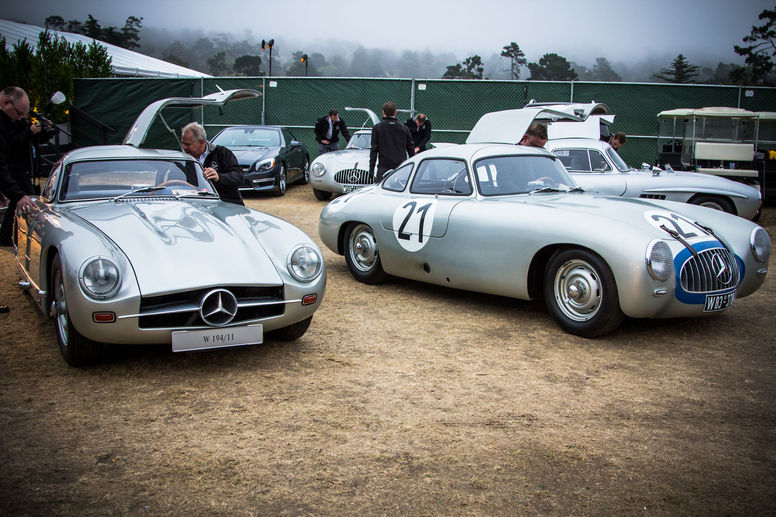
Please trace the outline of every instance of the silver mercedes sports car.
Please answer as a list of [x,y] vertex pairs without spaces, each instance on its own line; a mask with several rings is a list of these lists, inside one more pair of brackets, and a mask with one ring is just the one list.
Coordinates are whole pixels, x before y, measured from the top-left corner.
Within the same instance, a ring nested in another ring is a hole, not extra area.
[[609,144],[599,139],[602,133],[609,134],[608,128],[614,119],[606,105],[598,103],[534,104],[521,109],[492,112],[482,116],[467,138],[467,143],[519,143],[528,126],[535,121],[546,125],[549,139],[544,147],[556,153],[579,185],[586,190],[616,196],[649,199],[663,199],[705,206],[728,212],[749,219],[757,219],[762,202],[760,191],[748,185],[717,176],[693,172],[677,172],[668,167],[663,170],[653,166],[646,170],[630,168]]
[[20,286],[28,290],[43,312],[54,319],[60,349],[66,361],[75,367],[96,362],[103,344],[170,344],[173,351],[189,351],[261,343],[267,332],[282,340],[296,339],[305,333],[324,295],[326,277],[321,252],[309,237],[292,225],[267,214],[221,201],[212,185],[204,178],[201,163],[181,151],[139,149],[134,143],[140,142],[157,110],[167,106],[221,105],[231,98],[250,97],[258,92],[240,90],[217,93],[200,99],[165,99],[149,105],[129,132],[124,145],[98,146],[71,151],[55,166],[32,211],[16,213],[17,261],[23,276]]
[[767,231],[751,221],[709,208],[667,201],[618,198],[582,193],[557,157],[543,149],[509,145],[467,144],[429,150],[408,160],[390,173],[381,183],[335,199],[324,208],[319,219],[319,234],[326,247],[343,256],[352,274],[359,281],[376,285],[392,275],[444,286],[523,299],[543,298],[551,315],[563,330],[585,337],[601,336],[617,328],[624,317],[655,318],[711,315],[730,308],[736,299],[756,292],[766,276],[771,243]]
[[310,167],[310,181],[316,199],[323,201],[330,200],[333,194],[340,194],[354,191],[374,183],[374,177],[369,174],[369,162],[371,142],[371,128],[365,128],[370,122],[373,127],[381,120],[372,110],[365,108],[346,107],[345,110],[351,112],[362,112],[366,118],[359,131],[354,132],[344,150],[325,153],[320,155],[313,160]]

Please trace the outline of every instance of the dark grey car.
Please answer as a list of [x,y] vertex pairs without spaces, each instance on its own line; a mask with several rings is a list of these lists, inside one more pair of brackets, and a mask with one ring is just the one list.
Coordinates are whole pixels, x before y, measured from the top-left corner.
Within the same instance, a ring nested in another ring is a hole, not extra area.
[[298,182],[305,184],[309,182],[309,155],[303,144],[286,128],[277,126],[259,125],[228,126],[213,138],[212,143],[229,148],[235,155],[244,172],[245,181],[240,190],[269,191],[279,196],[284,195],[288,184]]

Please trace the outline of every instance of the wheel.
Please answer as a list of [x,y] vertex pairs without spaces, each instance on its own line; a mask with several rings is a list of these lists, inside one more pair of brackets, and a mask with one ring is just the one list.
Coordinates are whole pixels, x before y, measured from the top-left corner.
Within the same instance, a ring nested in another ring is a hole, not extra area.
[[552,317],[561,328],[569,333],[588,338],[601,336],[610,332],[619,326],[624,317],[619,305],[619,300],[614,276],[609,267],[600,257],[593,253],[582,249],[567,249],[556,254],[550,261],[545,272],[544,285],[545,302]]
[[75,367],[95,364],[99,359],[101,348],[99,344],[84,337],[77,331],[70,320],[67,305],[67,300],[60,257],[57,255],[54,260],[51,271],[53,298],[51,302],[50,313],[53,317],[57,333],[57,337],[61,353],[67,363]]
[[274,338],[283,341],[293,341],[305,334],[310,325],[313,317],[311,316],[301,321],[293,324],[276,330],[270,333]]
[[281,167],[278,176],[278,184],[277,189],[274,194],[279,197],[284,195],[287,190],[287,176],[286,172],[285,165],[281,165]]
[[384,282],[385,277],[378,251],[378,245],[372,230],[368,225],[361,223],[352,224],[346,234],[346,247],[345,254],[346,262],[353,276],[358,280],[364,283],[374,285]]
[[313,188],[313,192],[316,198],[317,199],[321,201],[327,201],[331,199],[332,195],[332,193],[327,191],[318,190]]
[[310,176],[309,167],[310,165],[309,158],[305,156],[305,160],[303,166],[302,173],[302,178],[299,182],[302,184],[308,184],[310,180]]
[[722,211],[736,215],[736,211],[734,205],[729,199],[722,197],[710,195],[695,195],[689,202],[693,204],[710,208]]

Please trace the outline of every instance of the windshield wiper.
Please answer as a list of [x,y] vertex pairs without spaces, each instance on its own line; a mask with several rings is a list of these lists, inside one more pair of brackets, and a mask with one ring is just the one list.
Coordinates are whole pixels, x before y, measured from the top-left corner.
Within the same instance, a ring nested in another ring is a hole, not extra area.
[[568,192],[568,190],[563,190],[553,187],[541,187],[543,188],[533,190],[529,192],[529,196],[535,193],[550,192]]
[[141,193],[154,192],[163,189],[167,187],[155,186],[151,186],[150,185],[146,186],[140,187],[124,193],[111,199],[114,201],[118,200],[126,196],[129,196],[134,194]]
[[190,193],[178,195],[175,197],[179,199],[187,197],[206,197],[204,196],[211,197],[218,197],[218,194],[208,191],[197,191],[194,193]]
[[566,191],[569,192],[585,192],[585,190],[581,187],[577,186]]

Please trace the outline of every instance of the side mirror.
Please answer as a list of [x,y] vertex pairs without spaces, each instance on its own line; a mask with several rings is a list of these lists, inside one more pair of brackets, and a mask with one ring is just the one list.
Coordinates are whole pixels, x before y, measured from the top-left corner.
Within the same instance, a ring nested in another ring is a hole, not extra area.
[[300,142],[296,140],[292,140],[289,144],[289,147],[301,147],[301,142]]

